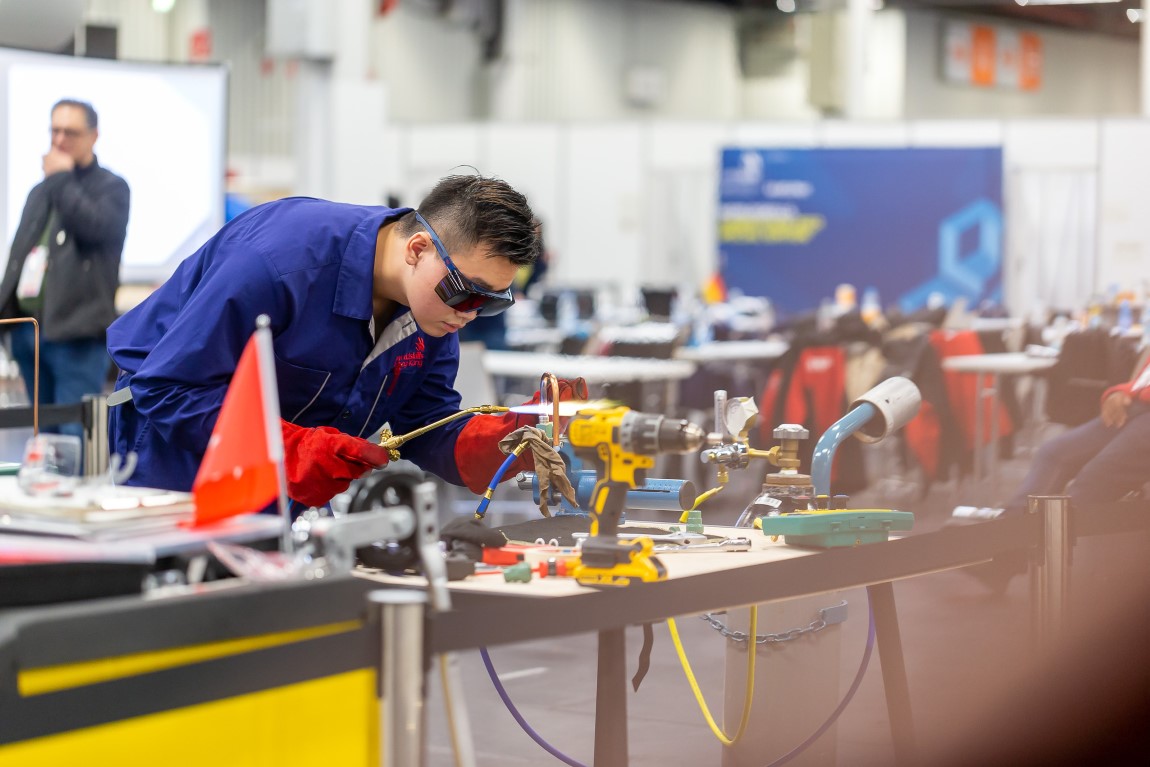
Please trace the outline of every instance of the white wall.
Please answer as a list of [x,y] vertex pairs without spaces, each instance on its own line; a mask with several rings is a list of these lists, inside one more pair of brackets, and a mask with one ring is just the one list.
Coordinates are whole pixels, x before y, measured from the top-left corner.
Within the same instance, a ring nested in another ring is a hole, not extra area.
[[179,61],[173,54],[172,37],[173,30],[172,15],[155,13],[148,0],[88,0],[84,19],[87,23],[114,26],[118,29],[119,58],[146,61]]
[[[904,83],[906,64],[906,30],[902,10],[888,9],[876,13],[862,8],[861,25],[853,10],[828,11],[810,15],[808,23],[811,30],[810,41],[805,50],[809,79],[808,100],[830,115],[842,115],[857,119],[900,119],[903,114]],[[858,85],[862,92],[857,99],[849,99],[848,88]],[[857,55],[862,64],[858,73],[852,71],[851,55]],[[852,39],[852,31],[858,32],[859,40]],[[856,54],[855,43],[861,48]]]
[[645,284],[698,287],[717,267],[716,207],[718,154],[723,146],[796,147],[1003,146],[1007,236],[1003,294],[1012,313],[1026,315],[1041,308],[1075,308],[1114,282],[1121,288],[1141,291],[1150,272],[1150,218],[1139,215],[1139,204],[1150,197],[1150,162],[1142,149],[1150,139],[1150,120],[1052,119],[789,123],[710,121],[629,121],[596,123],[466,124],[430,127],[406,126],[388,132],[389,175],[408,201],[415,203],[437,179],[459,163],[469,162],[487,174],[503,177],[525,193],[548,224],[548,244],[556,257],[547,279],[553,284],[596,287],[626,296]]
[[1042,85],[1034,92],[948,83],[941,78],[942,23],[948,16],[924,11],[907,11],[906,16],[907,31],[905,116],[909,118],[1091,116],[1139,115],[1139,42],[1112,36],[1061,30],[1049,27],[1013,25],[1006,21],[984,17],[953,16],[949,18],[1028,30],[1040,35],[1042,42]]
[[370,70],[363,75],[378,80],[384,86],[390,119],[399,122],[437,123],[474,119],[479,116],[482,75],[481,51],[477,37],[468,27],[428,12],[422,4],[400,2],[392,12],[381,18],[362,20],[370,25]]
[[643,0],[507,0],[504,53],[491,68],[491,118],[505,120],[602,120],[637,116],[734,118],[740,110],[740,81],[733,11],[724,7]]
[[820,118],[821,111],[812,104],[809,96],[810,62],[812,14],[800,14],[786,19],[782,29],[773,29],[759,42],[765,49],[745,52],[751,57],[770,56],[784,63],[776,64],[769,75],[760,75],[755,72],[743,72],[741,119],[756,120],[766,119],[809,120]]
[[1150,296],[1150,217],[1147,213],[1150,195],[1150,120],[1143,119],[1110,120],[1102,124],[1099,160],[1100,170],[1098,208],[1100,227],[1099,247],[1100,257],[1097,279],[1097,287],[1105,291],[1111,284],[1136,290],[1143,295]]
[[1107,256],[1097,249],[1101,233],[1097,199],[1102,121],[1094,119],[1050,119],[1003,121],[1005,230],[1004,293],[1007,304],[1016,315],[1028,316],[1050,308],[1071,309],[1084,306],[1098,288],[1098,273]]

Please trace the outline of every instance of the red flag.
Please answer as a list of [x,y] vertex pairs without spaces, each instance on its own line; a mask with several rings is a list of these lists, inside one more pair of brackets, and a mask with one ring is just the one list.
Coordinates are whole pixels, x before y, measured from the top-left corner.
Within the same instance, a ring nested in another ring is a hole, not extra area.
[[280,494],[283,451],[277,394],[270,352],[270,331],[261,326],[253,335],[244,349],[226,394],[206,452],[193,484],[195,504],[195,525],[203,525],[234,515],[259,511]]

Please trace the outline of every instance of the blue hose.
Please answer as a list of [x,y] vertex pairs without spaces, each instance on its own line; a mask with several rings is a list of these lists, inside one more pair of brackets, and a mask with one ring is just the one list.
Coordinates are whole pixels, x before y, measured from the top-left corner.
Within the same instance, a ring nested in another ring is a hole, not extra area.
[[862,682],[863,678],[868,667],[874,644],[876,627],[868,592],[869,626],[867,640],[860,666],[850,687],[840,703],[825,722],[809,737],[789,752],[767,765],[767,767],[776,767],[785,763],[801,753],[820,738],[834,723],[853,698]]
[[501,683],[491,661],[489,653],[485,647],[481,647],[480,651],[484,664],[493,683],[500,697],[515,720],[529,737],[549,753],[571,767],[586,767],[583,764],[567,756],[548,743],[529,725],[511,700],[505,689]]
[[[803,752],[819,739],[834,723],[853,699],[865,676],[874,647],[876,627],[868,593],[868,607],[869,623],[867,639],[863,655],[854,679],[843,698],[824,723],[817,728],[815,732],[792,750],[770,763],[766,767],[777,767],[784,764]],[[529,725],[509,697],[494,668],[487,649],[483,647],[480,651],[484,664],[496,690],[509,712],[528,736],[550,754],[572,767],[585,767],[582,764],[565,755],[547,742]]]
[[493,493],[507,470],[518,457],[518,453],[514,453],[509,454],[494,475],[475,513],[476,518],[481,519],[485,516],[487,509],[490,504]]

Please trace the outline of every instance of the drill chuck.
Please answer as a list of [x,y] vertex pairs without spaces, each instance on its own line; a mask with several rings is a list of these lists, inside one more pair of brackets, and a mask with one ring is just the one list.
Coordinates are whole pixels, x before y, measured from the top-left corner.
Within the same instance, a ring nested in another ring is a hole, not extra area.
[[705,434],[699,426],[683,419],[671,419],[662,415],[629,411],[623,417],[619,425],[618,439],[620,445],[625,451],[642,455],[656,455],[664,453],[688,453],[699,449],[704,444]]

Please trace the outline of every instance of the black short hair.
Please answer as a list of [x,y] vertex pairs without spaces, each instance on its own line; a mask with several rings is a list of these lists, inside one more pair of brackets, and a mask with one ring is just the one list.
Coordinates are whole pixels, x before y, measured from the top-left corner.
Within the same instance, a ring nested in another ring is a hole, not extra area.
[[75,99],[65,98],[56,102],[51,109],[51,113],[54,113],[57,108],[64,106],[79,108],[85,112],[87,126],[90,130],[94,130],[98,128],[98,117],[97,113],[91,104],[87,102]]
[[[441,179],[420,204],[417,210],[434,228],[449,252],[466,250],[480,244],[490,249],[490,257],[503,257],[518,265],[530,265],[536,261],[541,251],[541,239],[535,224],[536,219],[524,195],[517,191],[505,181],[477,175],[454,175]],[[420,229],[411,213],[401,220],[401,231],[407,236]]]

